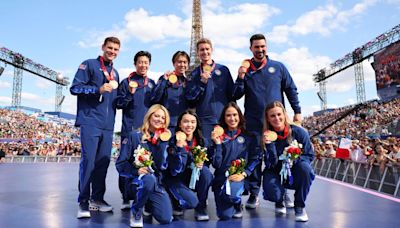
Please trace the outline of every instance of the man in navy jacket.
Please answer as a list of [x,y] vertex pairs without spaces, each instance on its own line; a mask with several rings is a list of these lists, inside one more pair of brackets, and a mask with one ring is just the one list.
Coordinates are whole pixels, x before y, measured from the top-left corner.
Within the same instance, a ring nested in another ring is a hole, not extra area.
[[200,120],[202,128],[202,132],[207,144],[211,143],[211,133],[214,126],[218,123],[218,119],[224,106],[232,100],[232,96],[233,80],[229,70],[226,66],[216,63],[211,56],[213,50],[211,40],[202,37],[197,43],[197,54],[201,61],[200,66],[194,69],[188,79],[187,87],[185,92],[185,96],[190,105],[196,107],[196,113]]
[[77,218],[86,218],[91,216],[89,210],[98,210],[104,212],[112,211],[113,208],[104,200],[104,196],[106,188],[105,181],[110,159],[114,126],[115,120],[117,90],[119,79],[119,74],[113,67],[113,61],[118,55],[120,48],[120,40],[114,36],[106,38],[102,47],[103,54],[95,59],[85,60],[79,67],[76,73],[70,90],[71,94],[77,96],[77,114],[75,126],[80,127],[81,144],[82,148],[79,175],[79,196],[78,198],[79,206]]
[[[275,61],[269,58],[266,53],[267,49],[265,36],[261,34],[255,34],[250,39],[250,49],[253,54],[253,58],[244,61],[238,71],[238,77],[234,85],[233,92],[233,96],[236,101],[245,95],[245,100],[244,104],[245,110],[244,117],[245,115],[247,130],[251,132],[257,136],[257,141],[260,142],[262,133],[263,123],[263,115],[265,107],[271,102],[278,101],[284,104],[284,94],[285,94],[295,114],[293,121],[296,122],[301,121],[301,109],[298,98],[297,88],[292,78],[287,69],[281,62]],[[250,192],[250,197],[245,207],[254,208],[258,205],[258,195],[261,183],[261,165],[259,165],[249,178],[247,187]]]

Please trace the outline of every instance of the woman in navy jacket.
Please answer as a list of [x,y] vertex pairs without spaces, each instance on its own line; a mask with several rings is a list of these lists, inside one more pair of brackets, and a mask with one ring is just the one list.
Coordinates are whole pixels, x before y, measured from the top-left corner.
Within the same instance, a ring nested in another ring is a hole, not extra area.
[[187,139],[180,139],[180,137],[175,137],[171,140],[169,160],[169,169],[166,175],[165,182],[170,193],[174,208],[174,215],[183,215],[183,209],[188,209],[195,208],[195,220],[202,221],[210,220],[206,208],[206,202],[213,177],[211,172],[205,163],[197,165],[198,168],[201,168],[199,178],[196,182],[193,190],[189,188],[190,184],[189,184],[193,169],[192,168],[193,158],[190,153],[190,148],[192,147],[199,146],[204,147],[204,140],[202,134],[199,120],[196,114],[192,110],[187,110],[178,117],[178,125],[176,128],[176,132],[184,133]]
[[[295,189],[294,201],[296,221],[304,222],[309,220],[305,209],[305,201],[310,189],[310,187],[315,176],[312,168],[310,164],[315,157],[309,135],[304,129],[298,126],[289,124],[287,114],[281,102],[273,102],[266,106],[264,114],[264,137],[263,135],[264,150],[265,168],[263,172],[263,179],[264,199],[275,202],[275,210],[277,214],[286,214],[286,209],[283,203],[284,188]],[[302,146],[300,156],[293,161],[293,165],[286,170],[288,174],[287,178],[281,179],[280,172],[282,171],[283,159],[282,155],[285,149],[296,140]],[[275,132],[277,136],[276,142],[269,136],[271,132]]]
[[[224,129],[224,133],[222,136],[218,136],[214,130],[212,133],[212,139],[214,143],[210,148],[210,152],[212,155],[212,164],[215,168],[214,179],[212,188],[214,192],[217,211],[217,215],[220,219],[224,220],[232,218],[242,218],[241,205],[241,196],[244,190],[244,179],[252,173],[256,165],[260,163],[260,151],[257,153],[249,153],[256,149],[257,142],[255,137],[246,132],[245,127],[245,119],[239,107],[234,102],[230,102],[223,109],[219,122]],[[243,172],[235,174],[229,176],[229,169],[233,161],[238,159],[243,159],[247,162]],[[225,190],[230,187],[230,193]],[[227,186],[227,181],[229,181],[229,187]]]
[[[157,104],[150,107],[144,118],[143,124],[139,131],[131,132],[127,138],[122,142],[120,155],[116,163],[119,174],[127,179],[125,188],[127,196],[134,201],[131,207],[131,212],[130,227],[143,227],[143,221],[142,217],[143,207],[150,208],[155,219],[163,224],[172,222],[172,207],[169,197],[162,184],[163,172],[168,167],[167,158],[168,138],[163,138],[160,129],[166,129],[169,124],[169,114],[165,107]],[[150,167],[143,167],[139,168],[133,164],[135,161],[134,152],[140,146],[151,152],[153,163]]]

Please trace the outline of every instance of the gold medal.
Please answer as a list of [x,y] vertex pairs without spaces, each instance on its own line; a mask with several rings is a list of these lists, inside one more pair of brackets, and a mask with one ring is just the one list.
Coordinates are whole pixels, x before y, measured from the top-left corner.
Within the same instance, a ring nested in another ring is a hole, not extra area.
[[185,133],[181,131],[177,131],[179,132],[176,132],[176,140],[179,141],[185,141],[187,137]]
[[264,133],[264,136],[267,136],[268,140],[272,141],[276,141],[277,137],[277,133],[273,131],[266,130]]
[[129,82],[129,87],[133,88],[137,88],[138,87],[138,83],[136,81],[133,81]]
[[242,67],[246,68],[246,69],[250,67],[250,62],[247,60],[243,60],[241,64]]
[[159,138],[163,141],[168,141],[171,137],[171,133],[167,128],[165,131],[160,134]]
[[215,126],[213,131],[216,137],[219,137],[223,135],[224,134],[224,130],[221,126],[217,125]]
[[203,71],[206,72],[211,72],[212,68],[212,67],[208,65],[204,65],[206,66],[203,66]]
[[178,79],[176,75],[174,74],[170,74],[172,75],[169,75],[168,79],[171,84],[172,84],[176,83]]
[[112,80],[108,83],[112,86],[113,89],[117,89],[118,87],[118,82],[116,80]]

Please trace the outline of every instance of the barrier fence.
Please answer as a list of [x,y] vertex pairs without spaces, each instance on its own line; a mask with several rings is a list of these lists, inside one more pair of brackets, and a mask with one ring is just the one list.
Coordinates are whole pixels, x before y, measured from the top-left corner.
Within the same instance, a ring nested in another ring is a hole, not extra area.
[[[328,158],[321,158],[313,162],[313,166],[316,174],[325,177],[337,180],[359,186],[370,189],[393,196],[400,199],[400,193],[399,189],[400,185],[399,177],[400,171],[400,166],[388,164],[383,168],[381,168],[377,165],[372,165],[354,162],[350,160],[344,160]],[[48,156],[10,156],[5,158],[4,162],[9,163],[75,163],[80,161],[80,156],[58,156],[54,157]],[[115,161],[115,158],[111,159]]]
[[328,158],[321,158],[323,159],[313,161],[314,172],[318,175],[348,183],[370,189],[393,196],[400,199],[399,185],[400,186],[399,178],[400,170],[400,166],[396,165],[386,164],[386,166],[381,168],[378,164],[371,165],[363,163],[359,163],[348,160],[344,160]]

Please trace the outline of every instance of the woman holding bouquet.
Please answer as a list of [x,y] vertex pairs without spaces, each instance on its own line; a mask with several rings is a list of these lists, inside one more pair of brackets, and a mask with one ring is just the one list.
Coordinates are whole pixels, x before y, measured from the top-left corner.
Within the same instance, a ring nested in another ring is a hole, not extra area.
[[172,206],[168,195],[162,185],[162,173],[168,167],[167,158],[167,154],[168,141],[171,137],[171,133],[167,128],[169,124],[169,115],[167,109],[161,105],[157,104],[150,107],[144,117],[143,124],[139,131],[130,133],[128,137],[121,143],[121,152],[116,164],[117,169],[120,175],[127,178],[126,189],[128,198],[135,200],[131,207],[131,212],[130,227],[143,227],[143,220],[142,216],[144,205],[149,210],[157,221],[162,224],[170,223],[172,220]]
[[[206,201],[208,197],[208,192],[212,182],[213,177],[211,172],[204,162],[208,160],[207,153],[204,143],[204,139],[201,133],[201,129],[199,119],[195,112],[187,110],[178,117],[175,138],[170,140],[169,168],[166,174],[165,183],[171,196],[174,208],[174,215],[183,215],[183,210],[195,208],[195,218],[199,221],[207,221],[209,218],[206,207]],[[198,192],[196,196],[194,191]]]
[[214,192],[217,211],[217,215],[220,219],[225,220],[232,218],[242,218],[241,200],[241,196],[244,190],[244,179],[252,173],[256,165],[260,163],[261,152],[256,150],[257,143],[256,138],[245,131],[245,122],[244,117],[239,107],[234,102],[230,102],[223,109],[219,122],[223,128],[217,126],[211,134],[211,137],[214,143],[210,148],[212,156],[212,164],[215,168],[214,179],[212,188]]
[[263,140],[264,148],[265,168],[263,172],[263,179],[264,199],[275,202],[275,212],[278,214],[286,214],[286,209],[283,203],[284,188],[295,189],[295,211],[296,221],[303,222],[308,221],[308,217],[305,209],[305,201],[310,189],[310,187],[315,176],[312,168],[310,164],[315,157],[309,135],[304,129],[298,126],[289,124],[289,120],[286,112],[281,102],[274,102],[267,105],[264,114],[264,133]]

